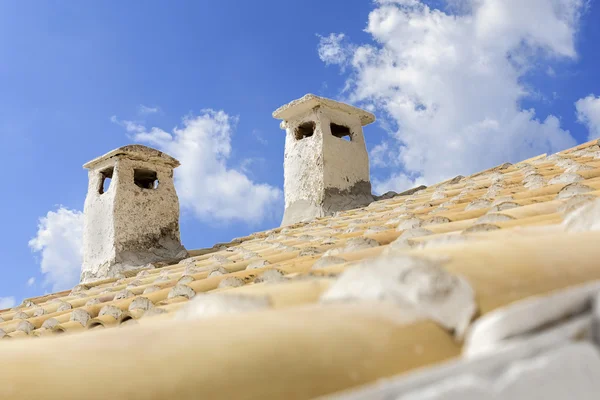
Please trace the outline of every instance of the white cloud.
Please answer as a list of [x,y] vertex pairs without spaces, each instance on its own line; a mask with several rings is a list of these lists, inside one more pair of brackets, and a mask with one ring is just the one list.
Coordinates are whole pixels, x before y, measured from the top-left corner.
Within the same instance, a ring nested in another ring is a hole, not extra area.
[[158,107],[151,107],[140,104],[138,107],[138,113],[143,115],[152,114],[156,113],[160,111],[160,108]]
[[27,286],[31,287],[32,286],[35,284],[35,277],[30,277],[27,281]]
[[193,211],[196,216],[203,220],[231,221],[235,220],[253,223],[280,216],[282,208],[282,193],[280,189],[266,184],[257,183],[250,179],[242,168],[238,170],[228,166],[232,151],[231,140],[236,119],[222,111],[204,110],[200,115],[184,117],[181,127],[176,127],[170,133],[156,127],[149,129],[130,121],[116,121],[133,135],[134,140],[154,146],[178,159],[181,163],[175,174],[175,182],[182,208]]
[[330,35],[325,37],[320,35],[316,35],[321,39],[318,48],[318,53],[321,60],[327,64],[334,64],[343,65],[351,55],[351,51],[344,42],[346,36],[342,33],[338,34],[332,33]]
[[389,162],[391,158],[390,144],[386,141],[385,141],[373,147],[369,153],[370,164],[375,167],[384,167],[389,166]]
[[389,191],[393,191],[399,193],[412,188],[425,184],[424,179],[420,177],[416,178],[410,177],[402,173],[394,173],[387,178],[382,180],[375,178],[373,179],[372,184],[373,192],[379,194],[383,194]]
[[593,94],[578,100],[575,104],[578,121],[586,125],[589,131],[588,140],[592,140],[600,137],[600,95],[598,98]]
[[132,134],[144,132],[145,130],[145,126],[137,122],[133,121],[126,120],[122,121],[117,118],[118,117],[114,115],[110,117],[110,121],[125,128],[127,132]]
[[[461,174],[467,174],[509,161],[513,162],[546,152],[553,152],[575,145],[575,141],[568,131],[561,128],[559,119],[552,115],[539,117],[533,109],[521,109],[520,104],[524,97],[539,95],[523,83],[524,74],[534,68],[543,68],[558,58],[574,59],[577,55],[574,44],[581,14],[585,6],[585,0],[473,0],[454,3],[456,12],[433,9],[417,0],[376,0],[374,10],[370,13],[367,30],[377,45],[343,45],[344,36],[332,34],[328,42],[321,39],[319,54],[326,63],[337,63],[350,71],[344,92],[345,100],[365,106],[375,105],[380,119],[394,127],[392,135],[394,139],[385,150],[382,145],[373,150],[378,165],[399,166],[389,171],[389,177],[376,181],[375,188],[387,188],[392,184],[414,184],[418,181],[430,184]],[[351,52],[348,59],[336,55]]]
[[0,297],[0,309],[8,309],[14,307],[16,304],[15,298],[13,297]]
[[29,247],[35,252],[40,253],[41,272],[45,275],[45,284],[51,285],[54,291],[62,290],[73,286],[78,283],[81,271],[82,257],[82,246],[83,214],[79,211],[67,209],[61,206],[55,211],[49,211],[45,217],[40,218],[36,236],[29,241]]

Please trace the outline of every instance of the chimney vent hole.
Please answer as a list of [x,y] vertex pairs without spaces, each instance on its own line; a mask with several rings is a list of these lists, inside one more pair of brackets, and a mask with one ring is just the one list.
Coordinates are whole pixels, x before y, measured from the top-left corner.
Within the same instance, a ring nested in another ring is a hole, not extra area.
[[111,181],[113,174],[114,170],[113,166],[109,168],[104,170],[100,172],[101,176],[100,183],[98,191],[100,195],[108,191],[110,186]]
[[349,127],[342,125],[340,125],[333,123],[330,124],[330,129],[333,136],[343,139],[347,141],[351,141],[352,135]]
[[316,123],[313,121],[308,121],[301,124],[296,128],[295,133],[295,138],[298,140],[313,136],[316,127]]
[[143,189],[158,189],[159,182],[157,178],[157,173],[154,171],[143,169],[134,169],[134,181],[135,185]]

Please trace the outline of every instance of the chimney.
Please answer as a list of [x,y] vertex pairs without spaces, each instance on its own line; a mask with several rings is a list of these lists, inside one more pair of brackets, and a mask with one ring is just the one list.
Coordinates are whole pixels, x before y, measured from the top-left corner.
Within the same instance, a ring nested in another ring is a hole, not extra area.
[[281,226],[324,216],[331,215],[335,212],[365,206],[373,201],[369,173],[369,162],[362,127],[375,121],[374,115],[359,108],[310,94],[279,108],[273,114],[274,118],[283,120],[280,127],[286,130],[284,173],[285,210]]
[[180,165],[177,160],[157,150],[141,145],[128,145],[112,151],[85,164],[84,168],[88,169],[89,184],[84,209],[83,263],[81,277],[81,283],[101,279],[115,277],[124,272],[136,269],[149,263],[168,261],[175,262],[187,256],[187,252],[180,242],[179,221],[179,203],[173,181],[173,169]]

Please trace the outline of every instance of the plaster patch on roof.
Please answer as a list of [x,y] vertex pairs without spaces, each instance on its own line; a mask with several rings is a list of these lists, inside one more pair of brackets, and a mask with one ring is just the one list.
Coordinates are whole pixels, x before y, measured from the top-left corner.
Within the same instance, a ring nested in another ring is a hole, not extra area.
[[422,226],[434,225],[439,224],[443,224],[451,222],[452,221],[448,218],[443,216],[435,216],[431,218],[430,218],[422,223]]
[[521,206],[519,204],[512,201],[512,196],[502,196],[504,197],[497,198],[492,204],[492,209],[489,211],[502,211]]
[[589,165],[579,164],[581,163],[577,163],[569,167],[565,170],[565,173],[575,173],[579,171],[586,171],[595,169],[595,168]]
[[70,317],[70,321],[72,321],[80,323],[83,327],[87,326],[88,323],[91,318],[90,314],[85,310],[83,309],[76,309],[74,310],[73,310]]
[[309,246],[304,248],[300,251],[298,256],[300,257],[307,256],[314,256],[320,254],[321,252],[320,250],[313,246]]
[[[393,398],[399,400],[462,400],[485,399],[495,400],[506,399],[550,399],[554,400],[570,398],[580,400],[595,400],[600,387],[596,378],[600,372],[600,359],[596,349],[591,343],[566,343],[551,347],[532,351],[523,347],[514,350],[508,359],[503,353],[481,360],[467,361],[450,365],[442,375],[438,373],[441,369],[434,372],[428,378],[425,371],[421,376],[421,385],[418,380],[413,380],[416,384],[397,394]],[[371,398],[365,395],[364,399]],[[391,399],[392,395],[385,397]]]
[[209,272],[208,277],[211,278],[209,277],[221,276],[229,273],[229,271],[222,267],[216,267],[218,268],[214,268]]
[[542,175],[536,174],[532,175],[530,175],[526,178],[523,181],[524,187],[530,190],[533,190],[538,189],[544,186],[545,185],[545,181]]
[[412,228],[414,229],[410,229],[403,232],[398,239],[401,240],[411,239],[413,238],[431,235],[434,233],[432,231],[424,228]]
[[126,289],[132,289],[138,286],[142,285],[142,281],[138,279],[131,281],[127,284]]
[[247,266],[246,269],[246,270],[250,270],[264,267],[270,264],[267,260],[261,259],[260,260],[254,261]]
[[[210,257],[209,260],[219,264],[228,264],[232,262],[226,257],[220,254],[215,254]],[[244,248],[239,248],[242,249]]]
[[338,240],[337,238],[333,237],[328,237],[322,240],[321,245],[328,245],[335,244]]
[[243,259],[246,260],[260,258],[260,256],[258,253],[254,252],[245,252],[243,255]]
[[158,286],[153,285],[144,289],[143,293],[141,294],[148,294],[161,290]]
[[421,226],[423,222],[420,218],[413,217],[405,220],[398,225],[397,228],[398,231],[406,230],[416,228]]
[[16,315],[13,316],[13,320],[23,319],[24,320],[30,318],[30,316],[24,312],[20,311],[14,314]]
[[571,197],[575,195],[589,192],[594,190],[588,186],[578,183],[571,183],[562,188],[559,192],[557,196],[558,199],[565,199]]
[[574,160],[568,159],[562,159],[558,161],[554,164],[558,167],[564,169],[571,167],[577,164]]
[[324,268],[333,265],[342,264],[347,262],[346,260],[340,257],[334,256],[323,256],[314,263],[311,268],[315,270]]
[[285,280],[283,272],[277,269],[268,269],[261,274],[255,279],[255,283],[259,283],[266,282],[271,283],[276,282],[280,282],[284,280]]
[[581,181],[584,180],[582,176],[578,174],[574,173],[565,173],[563,174],[558,176],[552,179],[547,183],[552,184],[558,184],[562,183],[564,184],[568,184]]
[[193,275],[209,270],[209,268],[205,267],[201,267],[194,265],[187,265],[184,270],[183,275]]
[[163,275],[159,275],[153,282],[154,283],[159,283],[168,281],[171,279],[167,276]]
[[379,246],[380,244],[375,240],[370,238],[360,237],[348,239],[344,247],[331,249],[324,253],[324,256],[334,255],[346,253],[365,249]]
[[186,285],[194,281],[195,280],[193,276],[189,275],[183,275],[177,282],[177,284],[182,284]]
[[442,190],[438,190],[432,194],[431,199],[432,200],[439,200],[443,199],[447,197],[446,193]]
[[100,311],[98,315],[101,316],[105,315],[109,315],[113,317],[116,321],[117,320],[121,317],[122,313],[123,313],[121,309],[113,305],[105,305]]
[[457,203],[457,199],[455,198],[459,196],[456,196],[453,198],[452,199],[440,204],[439,207],[439,208],[443,208],[452,207],[456,205]]
[[[32,314],[33,317],[37,317],[46,314],[46,312],[43,307],[37,306]],[[87,303],[86,304],[87,306]]]
[[231,288],[244,286],[245,283],[244,280],[238,277],[235,277],[231,276],[233,277],[228,277],[224,279],[219,282],[218,287],[219,289],[226,288]]
[[600,230],[600,199],[597,199],[581,206],[567,215],[563,222],[566,232],[575,232],[598,231]]
[[431,318],[446,328],[454,331],[457,337],[462,337],[477,309],[473,290],[466,280],[459,276],[448,273],[442,266],[441,262],[407,255],[390,255],[371,260],[366,260],[356,266],[346,269],[325,293],[321,297],[321,302],[350,301],[391,301],[401,306],[417,309],[424,317]]
[[399,251],[404,251],[413,248],[416,244],[411,240],[407,238],[399,237],[392,242],[388,244],[382,253],[383,256],[385,256],[397,253]]
[[232,314],[264,310],[271,307],[271,300],[266,296],[259,296],[234,294],[218,294],[205,294],[198,296],[188,303],[180,310],[176,314],[174,318],[178,320],[193,320],[227,314]]
[[42,323],[41,328],[47,329],[51,330],[58,326],[59,324],[58,320],[55,318],[48,318]]
[[365,232],[365,234],[374,234],[389,230],[390,228],[383,226],[370,226]]
[[173,298],[181,296],[189,299],[193,298],[196,294],[194,290],[190,287],[186,285],[178,284],[177,283],[169,292],[167,298]]
[[487,208],[491,206],[491,202],[489,200],[481,199],[477,199],[468,204],[465,208],[466,211],[482,209]]
[[485,224],[487,223],[492,224],[497,222],[501,222],[508,221],[516,219],[515,218],[509,215],[497,213],[489,213],[477,219],[477,224]]
[[495,349],[506,340],[548,328],[553,324],[564,323],[567,318],[573,317],[589,310],[592,298],[600,291],[600,280],[564,289],[545,295],[534,296],[508,305],[489,313],[475,321],[469,331],[465,341],[464,354],[469,358]]
[[21,331],[27,333],[25,334],[30,334],[35,328],[35,326],[30,322],[26,320],[22,320],[18,325],[16,329],[17,331]]
[[466,234],[480,232],[486,232],[500,229],[500,227],[496,225],[487,223],[476,223],[476,224],[464,230],[463,229],[463,234]]
[[148,310],[154,306],[153,302],[148,299],[148,298],[140,296],[137,296],[132,302],[129,306],[128,309],[129,311],[138,310],[144,310],[144,311]]
[[451,234],[453,235],[444,235],[428,240],[421,241],[418,247],[423,248],[430,248],[440,246],[451,245],[465,242],[470,239],[466,236],[462,235]]
[[567,214],[584,205],[591,201],[598,200],[598,196],[582,194],[580,195],[576,195],[569,198],[559,207],[559,212]]
[[60,300],[59,301],[60,305],[58,306],[57,311],[65,311],[73,308],[71,304],[67,302]]
[[125,289],[120,291],[115,295],[114,300],[119,300],[125,299],[136,296],[135,295],[135,294],[129,290]]

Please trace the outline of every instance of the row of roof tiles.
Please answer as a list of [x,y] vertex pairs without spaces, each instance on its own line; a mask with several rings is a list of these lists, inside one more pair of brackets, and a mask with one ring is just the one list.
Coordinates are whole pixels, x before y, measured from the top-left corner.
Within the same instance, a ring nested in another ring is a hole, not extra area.
[[[598,278],[600,271],[589,257],[596,257],[596,233],[588,233],[595,221],[591,217],[565,218],[577,214],[600,195],[600,148],[595,141],[552,156],[539,156],[514,165],[507,164],[467,177],[458,177],[408,195],[378,201],[367,207],[338,213],[334,216],[258,233],[209,249],[193,252],[191,257],[175,265],[146,268],[134,274],[77,286],[70,291],[29,299],[14,309],[0,311],[0,336],[5,338],[52,336],[64,332],[77,332],[123,325],[168,325],[173,318],[187,320],[230,313],[253,312],[272,314],[260,318],[306,318],[306,325],[312,320],[306,310],[315,318],[355,318],[358,322],[369,320],[368,308],[358,306],[387,297],[378,292],[359,298],[358,304],[331,304],[331,292],[347,271],[365,264],[372,266],[377,259],[405,257],[432,260],[443,272],[463,276],[475,292],[476,306],[460,321],[448,321],[448,316],[429,313],[427,318],[417,318],[418,322],[394,327],[404,343],[399,347],[389,343],[391,352],[410,349],[411,356],[392,365],[384,359],[371,371],[350,379],[343,379],[336,385],[325,384],[310,395],[317,395],[460,355],[462,340],[471,319],[523,298]],[[365,335],[376,337],[378,328],[371,325]],[[351,282],[373,279],[368,275],[357,275]],[[338,334],[344,323],[326,328]],[[359,286],[359,293],[369,293],[369,288]],[[576,261],[577,269],[566,269]],[[306,335],[310,337],[311,329],[304,327]]]

